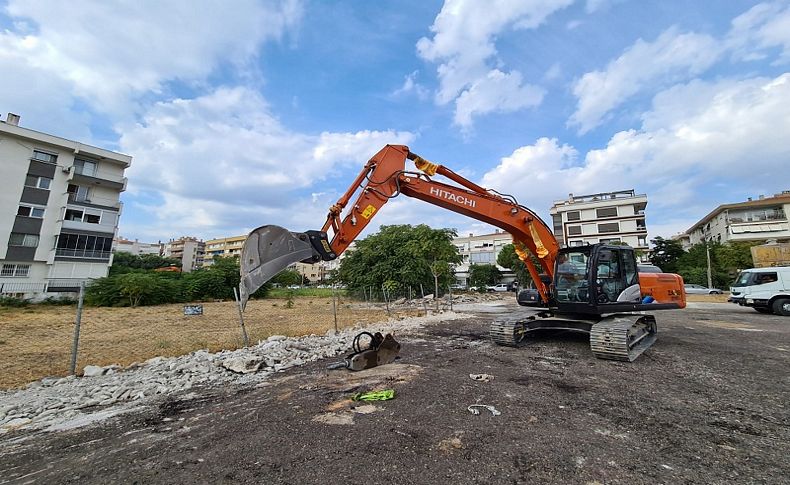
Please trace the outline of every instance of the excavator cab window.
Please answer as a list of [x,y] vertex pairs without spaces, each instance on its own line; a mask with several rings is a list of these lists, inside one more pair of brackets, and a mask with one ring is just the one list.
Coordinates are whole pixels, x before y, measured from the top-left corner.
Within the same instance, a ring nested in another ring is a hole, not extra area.
[[638,296],[638,277],[633,250],[626,247],[622,248],[604,247],[598,250],[596,257],[596,271],[594,276],[595,300],[597,304],[614,303],[631,299],[627,290],[636,284],[636,292]]
[[568,302],[570,303],[589,302],[589,286],[588,279],[590,256],[589,248],[584,250],[564,251],[558,255],[555,278],[555,288],[558,302]]

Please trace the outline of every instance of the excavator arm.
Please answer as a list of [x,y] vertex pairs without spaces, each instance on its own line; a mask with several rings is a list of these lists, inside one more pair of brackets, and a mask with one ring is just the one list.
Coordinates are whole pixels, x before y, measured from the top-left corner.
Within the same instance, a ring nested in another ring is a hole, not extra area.
[[[315,262],[334,259],[344,252],[389,200],[403,194],[498,227],[512,235],[517,253],[526,266],[544,301],[548,301],[550,292],[549,285],[540,278],[541,270],[552,279],[559,245],[551,230],[534,212],[519,204],[514,198],[479,186],[441,165],[432,163],[411,152],[406,145],[387,145],[369,160],[345,193],[330,209],[325,223],[320,231],[292,232],[278,226],[263,226],[251,232],[244,246],[241,261],[241,286],[242,304],[246,303],[248,296],[284,268],[295,262]],[[437,174],[459,185],[452,185],[432,180]],[[412,160],[418,171],[406,171],[406,160]],[[540,270],[532,263],[530,253],[540,262]]]

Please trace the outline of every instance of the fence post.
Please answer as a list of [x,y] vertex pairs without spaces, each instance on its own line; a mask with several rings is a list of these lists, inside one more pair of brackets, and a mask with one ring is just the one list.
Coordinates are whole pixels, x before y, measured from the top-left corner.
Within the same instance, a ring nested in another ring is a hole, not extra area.
[[336,289],[334,285],[332,285],[332,305],[334,320],[335,331],[335,335],[339,334],[338,325],[337,311],[336,300]]
[[242,332],[244,344],[245,348],[249,346],[249,341],[245,326],[243,319],[243,314],[241,304],[236,287],[234,285],[233,289],[235,301],[236,301],[240,324]]
[[80,289],[79,293],[77,311],[76,315],[75,328],[73,340],[70,367],[70,375],[76,375],[76,368],[77,356],[81,324],[81,319],[83,307],[85,287],[85,281],[80,282]]
[[391,316],[390,311],[388,293],[384,287],[384,285],[382,285],[382,293],[385,300],[386,310],[388,316]]
[[453,300],[452,289],[452,285],[450,285],[448,292],[449,298],[449,302],[450,310],[452,313],[453,309]]
[[420,286],[422,298],[422,302],[426,317],[428,315],[428,311],[427,304],[425,300],[425,296],[423,284],[421,283],[420,282]]

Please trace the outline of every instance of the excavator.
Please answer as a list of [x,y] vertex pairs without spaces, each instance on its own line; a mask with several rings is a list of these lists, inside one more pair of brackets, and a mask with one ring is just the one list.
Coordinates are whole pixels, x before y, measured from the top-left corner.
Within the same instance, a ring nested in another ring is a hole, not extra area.
[[[638,273],[634,250],[627,246],[599,244],[561,248],[550,227],[538,216],[511,196],[477,185],[442,165],[433,163],[415,154],[404,145],[387,145],[368,161],[348,189],[330,209],[326,221],[320,230],[293,232],[275,225],[261,226],[250,233],[242,249],[240,265],[241,280],[240,289],[242,309],[252,293],[287,266],[296,262],[311,263],[334,260],[353,242],[388,201],[400,195],[412,197],[503,229],[513,237],[516,252],[530,274],[547,309],[536,314],[517,313],[494,320],[488,334],[497,345],[516,347],[532,332],[544,330],[562,330],[588,334],[593,355],[602,359],[633,361],[657,340],[656,320],[651,311],[684,308],[686,304],[683,280],[679,275],[664,273]],[[378,346],[372,345],[361,368],[383,363],[377,356]],[[453,185],[433,180],[438,175],[458,185]],[[412,160],[417,171],[406,169],[406,160]],[[392,349],[381,350],[393,359]],[[355,357],[365,352],[355,348]]]

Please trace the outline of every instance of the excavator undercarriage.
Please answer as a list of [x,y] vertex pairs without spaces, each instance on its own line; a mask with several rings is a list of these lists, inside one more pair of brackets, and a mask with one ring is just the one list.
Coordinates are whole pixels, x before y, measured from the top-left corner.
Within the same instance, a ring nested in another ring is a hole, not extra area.
[[525,343],[529,335],[541,331],[577,332],[589,335],[591,351],[595,357],[608,360],[633,361],[656,341],[658,337],[655,316],[643,314],[627,314],[621,313],[599,317],[584,315],[576,318],[557,315],[548,311],[532,315],[516,314],[498,318],[491,324],[489,335],[494,342],[503,346],[516,347]]

